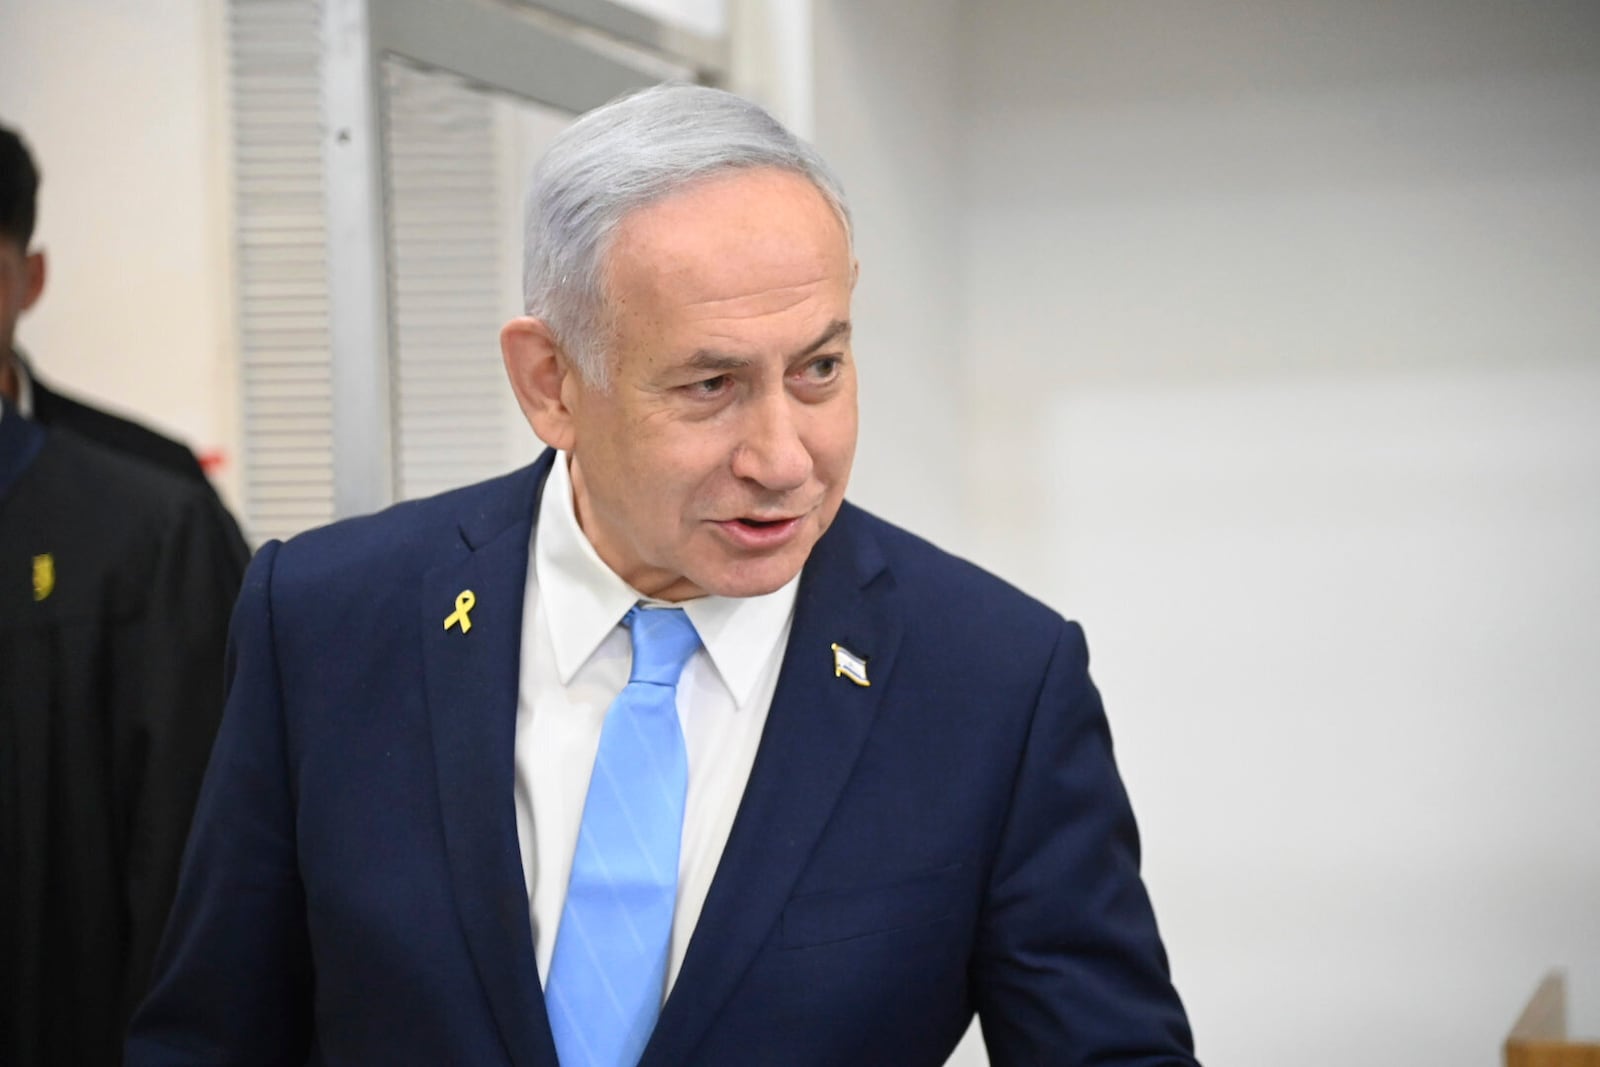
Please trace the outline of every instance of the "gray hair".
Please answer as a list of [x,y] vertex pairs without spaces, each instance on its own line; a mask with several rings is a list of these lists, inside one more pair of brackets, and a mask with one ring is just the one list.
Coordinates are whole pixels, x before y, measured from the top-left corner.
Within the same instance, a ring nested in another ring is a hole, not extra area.
[[582,116],[555,139],[532,174],[527,201],[524,253],[524,294],[526,313],[545,321],[586,382],[603,388],[609,380],[607,353],[610,327],[606,287],[606,261],[614,233],[628,214],[700,180],[731,170],[769,167],[789,171],[809,180],[833,207],[850,241],[851,222],[842,187],[821,157],[760,107],[727,91],[670,83],[627,95]]

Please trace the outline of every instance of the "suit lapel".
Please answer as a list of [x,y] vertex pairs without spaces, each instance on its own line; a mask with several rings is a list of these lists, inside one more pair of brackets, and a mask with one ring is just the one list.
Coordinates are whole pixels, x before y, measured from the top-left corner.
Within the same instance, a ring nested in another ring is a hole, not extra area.
[[[420,610],[427,694],[447,856],[457,909],[478,975],[512,1062],[522,1067],[557,1064],[536,967],[514,808],[514,757],[522,614],[532,522],[553,454],[548,452],[534,466],[509,477],[461,522],[461,542],[423,581]],[[469,629],[444,625],[466,590],[473,594]]]
[[[776,690],[746,790],[679,974],[640,1066],[659,1067],[690,1062],[697,1043],[733,992],[768,937],[829,818],[862,749],[893,666],[901,634],[899,618],[892,610],[892,579],[875,542],[865,533],[856,510],[847,504],[813,551],[801,580],[793,624]],[[836,642],[867,660],[871,687],[861,687],[835,674],[832,646]]]

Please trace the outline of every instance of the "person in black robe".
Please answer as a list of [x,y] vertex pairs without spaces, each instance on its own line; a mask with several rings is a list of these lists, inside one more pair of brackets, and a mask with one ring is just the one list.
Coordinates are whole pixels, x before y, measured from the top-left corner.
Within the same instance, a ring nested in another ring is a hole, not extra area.
[[32,246],[39,175],[20,136],[0,126],[0,711],[0,1063],[8,1067],[91,1066],[119,1064],[122,1030],[142,994],[170,903],[195,797],[222,709],[222,662],[229,614],[250,555],[246,543],[189,448],[135,422],[56,393],[38,379],[14,348],[15,326],[44,290],[45,254]]
[[[136,421],[99,408],[47,385],[13,344],[18,319],[40,299],[46,285],[47,260],[43,249],[30,247],[36,222],[39,173],[26,146],[17,132],[0,125],[0,393],[24,416],[47,426],[61,426],[96,443],[170,471],[201,486],[215,497],[216,493],[195,454],[187,446]],[[232,516],[227,515],[232,550],[238,558],[241,575],[251,553]]]
[[172,896],[188,824],[223,702],[222,668],[228,618],[241,579],[235,528],[213,493],[187,479],[29,420],[0,398],[0,1063],[21,1067],[117,1064],[126,1021],[142,995]]

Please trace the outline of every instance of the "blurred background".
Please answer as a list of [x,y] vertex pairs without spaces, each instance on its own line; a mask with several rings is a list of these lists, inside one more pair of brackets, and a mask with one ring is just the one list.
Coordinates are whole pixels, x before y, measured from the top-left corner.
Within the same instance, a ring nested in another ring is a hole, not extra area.
[[[37,244],[49,252],[50,284],[17,336],[42,377],[189,441],[256,543],[380,504],[465,483],[525,462],[539,450],[502,381],[496,331],[519,307],[521,177],[574,110],[663,76],[710,79],[761,100],[832,160],[852,197],[862,271],[855,314],[864,426],[852,498],[1001,574],[1085,625],[1146,846],[1146,876],[1205,1062],[1238,1066],[1488,1065],[1545,970],[1569,969],[1574,1031],[1600,1038],[1600,202],[1600,5],[1590,0],[645,0],[386,0],[381,20],[395,47],[330,83],[320,62],[324,3],[359,11],[351,0],[0,0],[0,120],[23,131],[43,172]],[[974,1034],[952,1062],[985,1063]]]

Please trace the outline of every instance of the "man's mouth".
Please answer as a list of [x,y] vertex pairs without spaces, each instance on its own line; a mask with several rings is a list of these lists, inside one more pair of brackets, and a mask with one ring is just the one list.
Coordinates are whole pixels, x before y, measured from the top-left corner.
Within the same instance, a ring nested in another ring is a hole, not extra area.
[[803,516],[795,516],[779,518],[762,518],[744,516],[732,519],[714,523],[732,543],[741,548],[749,550],[764,550],[778,548],[787,543],[799,529]]

